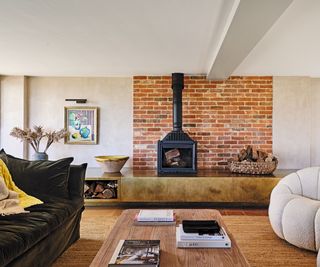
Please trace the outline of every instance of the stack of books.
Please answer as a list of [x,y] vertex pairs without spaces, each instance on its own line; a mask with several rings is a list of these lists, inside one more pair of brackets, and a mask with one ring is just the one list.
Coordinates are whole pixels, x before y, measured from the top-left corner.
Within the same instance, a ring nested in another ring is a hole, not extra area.
[[173,210],[140,210],[140,211],[135,217],[134,225],[175,225],[175,219],[174,215]]
[[160,240],[120,240],[110,261],[107,267],[126,267],[131,266],[152,267],[159,267],[160,257]]
[[190,233],[186,233],[182,224],[178,224],[180,225],[176,228],[176,243],[177,247],[184,248],[231,248],[231,241],[229,237],[223,227],[219,227],[219,231],[209,234]]

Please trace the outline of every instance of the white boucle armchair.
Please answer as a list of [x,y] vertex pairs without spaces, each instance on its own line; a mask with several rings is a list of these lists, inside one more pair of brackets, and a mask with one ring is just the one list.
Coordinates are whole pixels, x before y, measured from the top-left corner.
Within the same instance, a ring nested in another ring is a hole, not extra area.
[[[313,251],[319,251],[320,243],[320,180],[320,167],[309,167],[290,174],[285,177],[276,185],[271,194],[269,209],[269,217],[271,225],[275,233],[281,238],[298,247]],[[320,257],[318,253],[318,266],[320,267]]]

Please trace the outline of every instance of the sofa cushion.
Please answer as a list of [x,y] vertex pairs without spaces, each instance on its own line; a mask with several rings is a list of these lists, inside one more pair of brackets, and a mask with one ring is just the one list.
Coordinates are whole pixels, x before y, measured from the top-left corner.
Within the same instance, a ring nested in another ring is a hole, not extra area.
[[19,205],[24,208],[32,206],[33,205],[40,204],[44,203],[42,201],[34,197],[27,194],[15,185],[14,180],[13,182],[12,177],[5,163],[0,158],[0,175],[3,178],[7,188],[11,191],[14,191],[17,195],[18,193],[19,201],[20,201]]
[[61,159],[56,161],[41,160],[43,161],[30,161],[22,159],[17,158],[5,153],[2,149],[0,152],[1,158],[5,158],[5,161],[14,181],[17,186],[26,192],[26,193],[40,198],[40,195],[46,195],[60,197],[64,198],[68,198],[69,194],[68,187],[68,181],[69,175],[70,165],[73,160],[73,157]]
[[318,251],[320,247],[320,216],[319,212],[320,208],[320,204],[318,192],[319,192],[320,167],[309,167],[288,175],[279,181],[272,191],[270,199],[269,212],[269,217],[272,228],[279,237],[284,239],[295,246],[314,251]]
[[[84,197],[83,196],[83,190],[84,186],[83,182],[84,180],[87,167],[87,163],[84,163],[80,165],[72,165],[70,166],[70,170],[68,184],[69,194],[70,198]],[[81,180],[83,181],[79,183],[79,180]]]
[[284,239],[295,246],[303,248],[314,251],[317,251],[316,244],[317,240],[316,231],[318,231],[319,226],[315,224],[315,220],[317,212],[320,207],[320,201],[315,200],[305,197],[299,197],[292,200],[288,202],[283,211],[282,220],[282,224]]
[[83,207],[83,203],[79,200],[77,201],[52,197],[49,203],[42,204],[27,208],[31,212],[27,214],[22,214],[0,217],[0,266],[3,266],[7,264],[15,258],[21,255],[41,240],[46,238],[50,233],[56,229]]

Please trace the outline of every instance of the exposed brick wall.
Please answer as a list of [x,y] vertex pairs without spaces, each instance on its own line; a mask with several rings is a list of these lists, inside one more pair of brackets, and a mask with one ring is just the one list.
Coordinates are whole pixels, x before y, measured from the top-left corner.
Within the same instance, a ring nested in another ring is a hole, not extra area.
[[[183,130],[189,134],[194,140],[198,141],[198,168],[225,168],[228,159],[232,158],[244,146],[250,144],[272,153],[272,77],[231,77],[225,81],[209,81],[203,76],[185,76],[185,88],[183,92]],[[171,76],[137,76],[133,78],[134,100],[133,129],[134,133],[133,156],[133,168],[138,169],[156,169],[157,141],[165,136],[172,128],[172,99]]]

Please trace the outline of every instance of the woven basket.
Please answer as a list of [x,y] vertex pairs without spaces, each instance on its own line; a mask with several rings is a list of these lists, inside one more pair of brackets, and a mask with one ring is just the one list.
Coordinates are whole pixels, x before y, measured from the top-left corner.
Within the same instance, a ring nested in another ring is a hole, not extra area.
[[248,161],[242,162],[233,161],[229,163],[229,167],[230,171],[234,173],[249,174],[262,174],[260,175],[267,174],[272,174],[275,170],[277,168],[278,162],[277,158],[274,157],[272,162],[252,162]]

